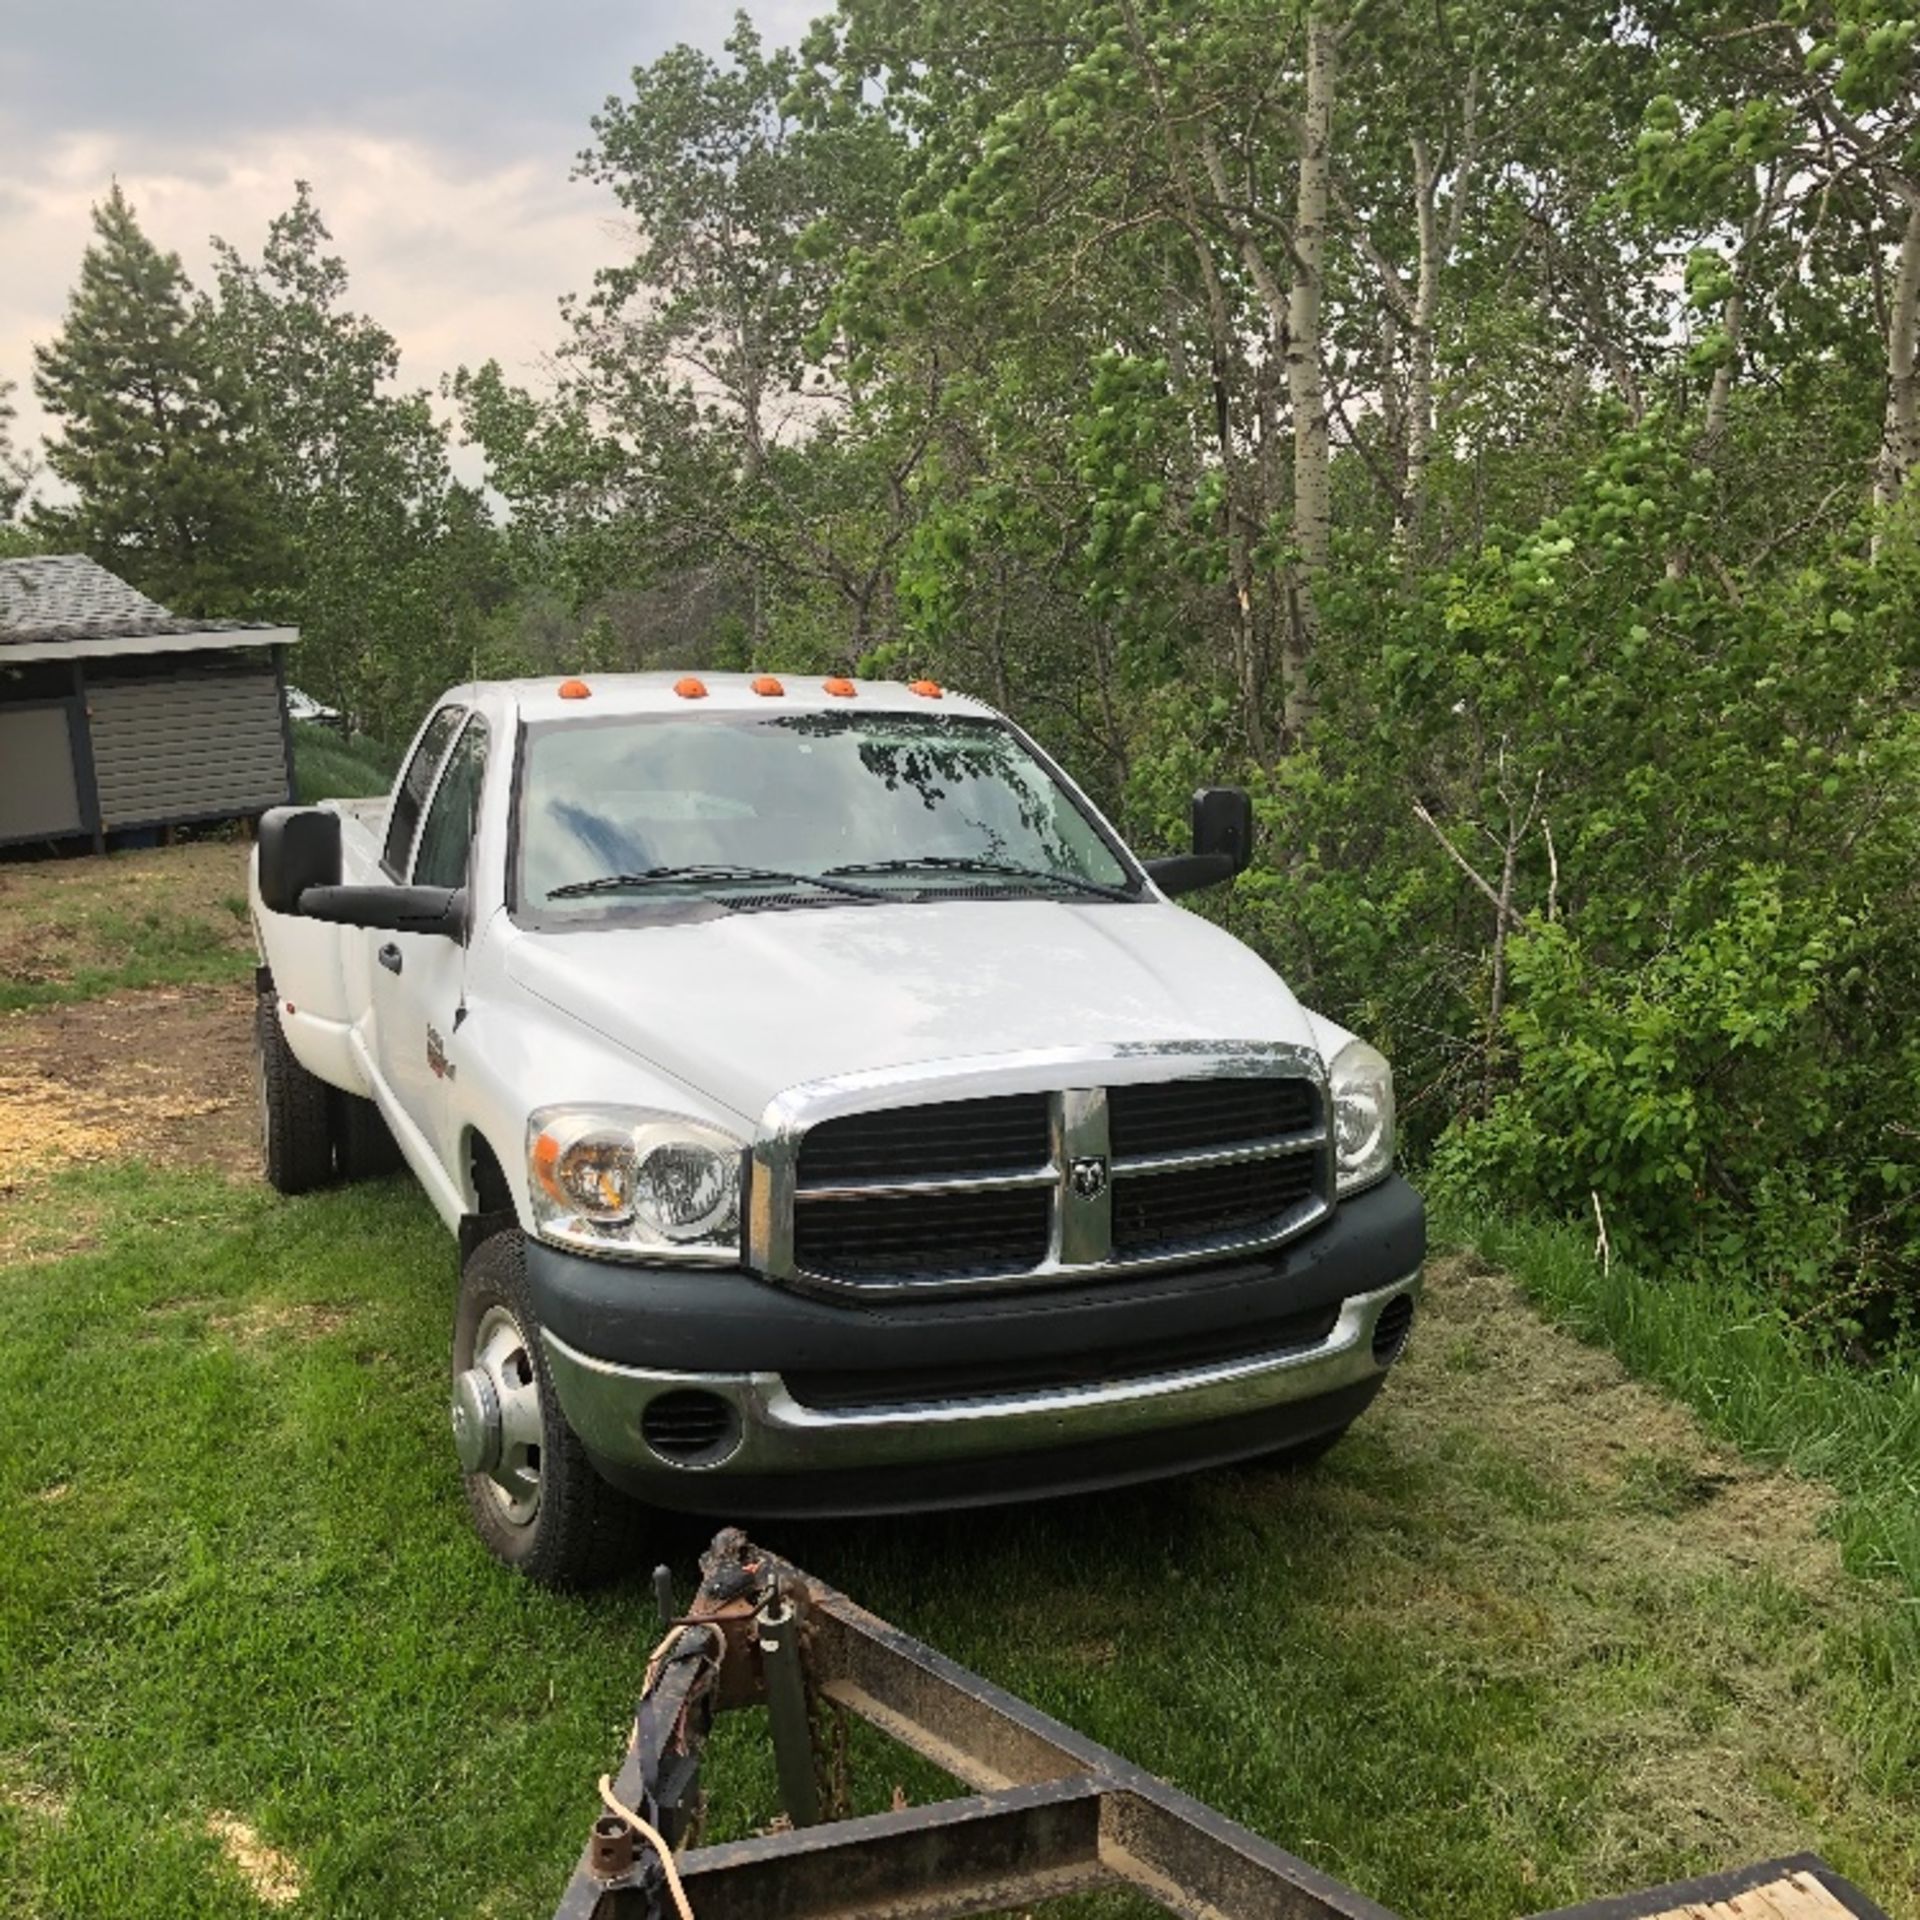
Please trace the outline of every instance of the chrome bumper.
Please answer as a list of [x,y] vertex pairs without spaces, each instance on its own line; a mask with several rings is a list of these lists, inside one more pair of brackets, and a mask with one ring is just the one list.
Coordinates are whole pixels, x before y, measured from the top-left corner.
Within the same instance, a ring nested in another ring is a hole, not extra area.
[[[886,1406],[819,1408],[796,1401],[777,1372],[714,1373],[647,1370],[608,1363],[577,1351],[549,1331],[542,1334],[551,1373],[566,1419],[590,1453],[610,1464],[683,1475],[773,1475],[926,1464],[1045,1449],[1207,1423],[1319,1397],[1376,1377],[1397,1358],[1398,1347],[1382,1361],[1373,1352],[1375,1325],[1388,1302],[1419,1289],[1418,1270],[1384,1287],[1345,1299],[1332,1333],[1318,1346],[1110,1382]],[[687,1390],[715,1396],[731,1409],[730,1431],[712,1447],[692,1459],[660,1453],[646,1439],[642,1425],[649,1405],[663,1394]]]

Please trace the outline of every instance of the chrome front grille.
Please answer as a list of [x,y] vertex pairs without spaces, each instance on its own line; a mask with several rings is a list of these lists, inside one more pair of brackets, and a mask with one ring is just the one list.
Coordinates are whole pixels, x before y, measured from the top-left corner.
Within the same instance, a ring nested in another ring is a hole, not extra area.
[[1199,1060],[1189,1051],[1119,1053],[1106,1065],[1114,1084],[1022,1088],[953,1099],[899,1100],[859,1107],[859,1085],[797,1090],[774,1115],[772,1134],[756,1148],[750,1214],[754,1265],[798,1285],[875,1295],[1023,1287],[1184,1265],[1272,1249],[1312,1227],[1331,1212],[1332,1178],[1324,1069],[1302,1049],[1251,1045]]

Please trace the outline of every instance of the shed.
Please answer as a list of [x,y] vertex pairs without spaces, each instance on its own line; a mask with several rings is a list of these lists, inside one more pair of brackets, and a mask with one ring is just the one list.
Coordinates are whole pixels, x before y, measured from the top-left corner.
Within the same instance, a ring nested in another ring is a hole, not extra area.
[[114,836],[253,815],[293,797],[293,766],[285,698],[286,654],[299,632],[267,624],[180,618],[84,555],[58,555],[0,561],[0,848],[34,842],[87,842],[98,851]]

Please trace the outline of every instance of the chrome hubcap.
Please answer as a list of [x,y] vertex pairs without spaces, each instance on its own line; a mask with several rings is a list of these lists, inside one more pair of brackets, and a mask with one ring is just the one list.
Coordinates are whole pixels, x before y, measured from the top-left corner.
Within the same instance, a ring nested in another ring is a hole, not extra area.
[[477,1329],[473,1364],[454,1378],[449,1409],[456,1450],[464,1473],[479,1476],[508,1521],[521,1526],[531,1521],[539,1505],[542,1423],[537,1376],[529,1343],[511,1314],[502,1305],[489,1308]]

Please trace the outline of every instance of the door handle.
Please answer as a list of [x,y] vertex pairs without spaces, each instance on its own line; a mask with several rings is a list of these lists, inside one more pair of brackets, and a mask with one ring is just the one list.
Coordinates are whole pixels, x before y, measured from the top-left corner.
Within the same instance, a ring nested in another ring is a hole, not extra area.
[[402,952],[394,942],[384,943],[379,949],[376,955],[379,965],[397,976],[402,972],[403,964]]

